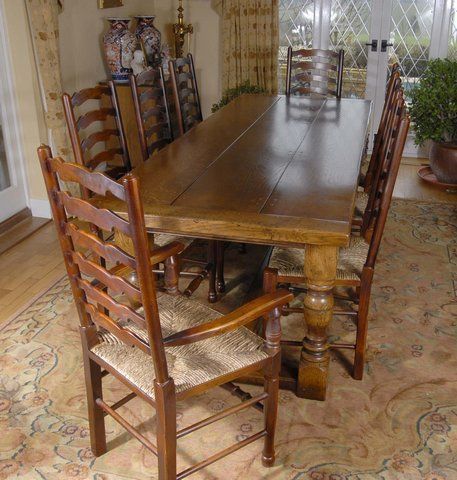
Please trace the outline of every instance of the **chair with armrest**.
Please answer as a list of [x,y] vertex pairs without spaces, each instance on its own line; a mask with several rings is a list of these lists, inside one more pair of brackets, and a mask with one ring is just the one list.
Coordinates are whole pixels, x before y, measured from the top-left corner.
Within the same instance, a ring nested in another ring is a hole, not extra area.
[[[177,256],[184,248],[178,241],[150,252],[137,178],[129,173],[118,183],[101,173],[52,157],[49,147],[42,146],[38,152],[60,244],[79,317],[87,395],[91,448],[98,457],[106,452],[105,415],[111,416],[158,458],[158,479],[174,480],[186,477],[219,459],[260,438],[264,438],[262,460],[265,466],[272,466],[275,460],[274,441],[278,401],[278,379],[280,367],[280,309],[293,298],[286,290],[269,293],[224,316],[208,307],[180,295],[176,287],[178,279]],[[260,431],[177,474],[176,445],[178,439],[243,409],[263,403],[264,426]],[[258,371],[264,372],[264,392],[226,410],[178,431],[176,419],[176,402],[218,386],[231,390],[237,389],[231,382],[242,375]],[[136,395],[156,409],[156,444],[147,438],[130,424],[117,410]],[[75,198],[60,188],[59,180],[76,183],[97,196],[113,196],[127,204],[128,221],[109,210],[96,207],[86,199]],[[111,374],[132,392],[110,406],[103,398],[102,377]],[[109,232],[116,229],[131,237],[134,248],[133,255],[109,241],[102,240],[107,236],[93,234],[95,229],[85,228],[86,222],[102,231]],[[164,293],[158,295],[152,265],[164,262],[167,269]],[[261,339],[244,326],[264,316],[266,325],[266,340]],[[136,271],[136,283],[129,281],[131,271]],[[80,220],[77,224],[69,220],[70,216]]]
[[[102,84],[76,92],[72,95],[65,93],[62,97],[67,124],[76,163],[86,166],[91,170],[97,170],[101,169],[110,177],[116,179],[120,178],[131,170],[131,166],[122,119],[119,108],[119,103],[114,83],[110,81],[106,84]],[[193,279],[185,289],[186,295],[191,296],[206,277],[210,278],[211,299],[216,300],[215,272],[210,259],[202,270],[197,272],[182,272],[182,274]],[[188,248],[194,239],[161,234],[155,236],[149,235],[150,243],[160,246],[172,241],[178,240],[184,243]],[[130,241],[121,231],[115,231],[116,242],[129,251],[133,248]],[[155,143],[154,148],[166,145],[172,129],[164,127],[160,141]],[[164,123],[169,127],[168,107],[164,99],[160,103],[164,105],[163,117]],[[91,193],[82,190],[83,197],[88,198]],[[160,113],[158,110],[145,112],[151,117],[153,113]],[[152,94],[160,98],[163,90],[158,94],[155,89]],[[160,129],[164,126],[159,123]]]

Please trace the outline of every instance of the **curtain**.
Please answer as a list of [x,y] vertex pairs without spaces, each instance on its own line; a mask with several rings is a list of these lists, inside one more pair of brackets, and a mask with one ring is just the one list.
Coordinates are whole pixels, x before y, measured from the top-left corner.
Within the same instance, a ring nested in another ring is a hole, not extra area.
[[272,93],[277,93],[279,34],[279,23],[278,0],[222,0],[221,4],[222,22],[223,80],[223,90],[235,87],[247,81],[252,85],[257,85]]
[[40,84],[45,115],[45,120],[54,154],[62,157],[66,160],[72,161],[72,152],[66,125],[61,98],[62,94],[62,86],[59,51],[58,15],[63,3],[61,0],[26,0],[27,11],[32,37],[38,76]]

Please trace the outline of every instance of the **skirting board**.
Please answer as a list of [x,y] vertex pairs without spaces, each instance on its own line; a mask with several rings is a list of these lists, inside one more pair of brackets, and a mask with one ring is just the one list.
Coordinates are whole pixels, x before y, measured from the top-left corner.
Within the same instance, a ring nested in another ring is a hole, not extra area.
[[52,218],[51,214],[51,210],[49,202],[46,200],[34,199],[30,199],[30,207],[32,214],[33,217],[48,218]]

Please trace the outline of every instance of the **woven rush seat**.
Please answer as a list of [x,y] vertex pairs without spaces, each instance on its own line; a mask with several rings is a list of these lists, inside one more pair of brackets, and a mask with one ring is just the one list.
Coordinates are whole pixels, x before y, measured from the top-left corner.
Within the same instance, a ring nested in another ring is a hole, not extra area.
[[172,242],[179,242],[183,244],[187,248],[194,240],[194,238],[174,235],[172,234],[160,233],[158,234],[154,234],[154,244],[159,247],[166,245]]
[[[350,238],[350,244],[348,248],[340,248],[337,269],[336,280],[345,281],[359,281],[362,269],[367,258],[369,246],[362,237],[354,237]],[[278,270],[278,276],[305,277],[304,270],[304,260],[305,250],[297,248],[287,248],[275,247],[270,258],[269,267]]]
[[360,216],[361,217],[363,216],[368,203],[369,196],[367,193],[360,191],[356,192],[355,208],[354,212],[356,216]]
[[[184,346],[166,348],[166,352],[169,374],[174,380],[177,394],[268,358],[267,354],[262,349],[264,341],[244,326],[234,331]],[[152,357],[136,347],[131,347],[121,342],[113,335],[105,331],[100,331],[99,336],[101,343],[93,347],[91,351],[123,375],[133,384],[154,400],[154,369]],[[188,328],[219,318],[222,314],[202,304],[184,297],[178,296],[162,295],[158,301],[163,338]],[[148,340],[146,331],[131,322],[123,326],[145,342]]]

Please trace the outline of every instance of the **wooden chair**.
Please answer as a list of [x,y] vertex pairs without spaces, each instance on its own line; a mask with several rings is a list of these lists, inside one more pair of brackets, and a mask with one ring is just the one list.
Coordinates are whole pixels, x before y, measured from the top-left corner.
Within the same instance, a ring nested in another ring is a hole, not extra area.
[[113,178],[119,178],[131,170],[131,166],[116,90],[112,81],[105,84],[100,84],[93,88],[87,88],[75,93],[71,96],[66,93],[62,97],[67,125],[76,162],[87,167],[92,170],[98,169],[102,164],[106,165],[104,172]]
[[402,88],[402,83],[400,78],[400,74],[397,68],[393,68],[387,84],[385,101],[379,125],[378,130],[374,137],[374,143],[372,153],[366,174],[361,176],[359,185],[363,187],[365,192],[368,193],[372,184],[372,180],[375,169],[379,162],[379,150],[382,143],[386,128],[388,116],[394,106],[395,93]]
[[[64,94],[62,98],[73,150],[76,162],[87,167],[91,170],[97,169],[101,163],[106,162],[108,167],[103,171],[115,180],[129,172],[131,168],[122,120],[120,113],[116,90],[112,81],[92,88],[82,90],[71,95]],[[205,264],[203,269],[197,272],[182,271],[181,275],[186,276],[192,279],[184,291],[185,295],[191,296],[204,280],[209,277],[210,283],[210,297],[212,301],[217,301],[215,264],[217,259],[210,258]],[[149,236],[150,243],[156,246],[161,246],[172,241],[179,240],[189,247],[193,239],[175,237],[165,234],[154,235]],[[153,130],[151,117],[157,112],[164,113],[169,132],[168,108],[163,100],[165,112],[157,106],[156,110],[149,108],[144,114],[147,120],[147,126]],[[133,249],[130,239],[120,231],[115,231],[116,242],[129,252]],[[166,145],[166,126],[164,132],[164,141],[157,141],[154,145],[146,143],[146,148],[154,149]],[[147,103],[148,95],[154,97],[158,91],[152,88],[152,93],[147,94],[143,100],[147,107],[151,106]],[[92,156],[92,148],[96,148],[101,143],[104,150]],[[82,191],[83,198],[89,198],[90,192]],[[116,165],[117,157],[122,157],[122,165]],[[159,75],[159,85],[163,86],[162,79]],[[145,76],[145,80],[151,79],[149,75]],[[147,130],[143,131],[148,138]],[[113,142],[119,144],[113,146]]]
[[[197,82],[192,54],[188,53],[187,57],[170,60],[169,66],[174,102],[178,120],[178,125],[181,136],[203,120]],[[213,303],[217,298],[217,293],[222,293],[225,291],[224,268],[224,254],[226,246],[223,242],[217,242],[209,241],[209,258],[215,259],[216,276],[215,295],[209,293],[209,300]]]
[[[351,235],[349,247],[340,249],[335,287],[344,287],[348,294],[334,297],[346,302],[348,301],[356,305],[356,309],[334,309],[334,315],[349,315],[356,319],[357,331],[355,344],[330,344],[331,348],[355,349],[353,372],[354,379],[362,380],[363,375],[366,347],[369,305],[372,281],[377,256],[405,143],[410,123],[403,98],[398,102],[399,112],[395,117],[389,121],[389,136],[382,161],[381,173],[377,179],[378,185],[376,190],[382,194],[375,196],[375,206],[372,212],[367,212],[369,222],[360,236]],[[278,285],[288,285],[291,291],[298,292],[306,291],[306,288],[291,286],[298,284],[306,284],[303,267],[306,252],[301,249],[287,249],[274,247],[268,267],[265,271],[265,281],[268,285],[267,291],[273,292]],[[303,312],[303,308],[284,307],[283,314]],[[291,346],[301,346],[303,342],[295,341],[285,341],[281,343]]]
[[174,102],[177,114],[180,135],[182,135],[203,120],[198,89],[193,59],[192,55],[189,53],[186,58],[178,58],[169,62],[169,68],[173,93]]
[[[274,441],[278,401],[278,378],[280,366],[280,308],[293,297],[286,290],[269,293],[225,315],[177,294],[176,256],[183,246],[175,242],[150,253],[137,177],[127,174],[119,184],[101,173],[92,172],[80,165],[67,163],[58,158],[51,158],[50,148],[42,146],[38,152],[61,247],[79,316],[86,384],[91,445],[94,455],[99,456],[106,452],[105,415],[110,415],[158,458],[158,479],[163,480],[181,479],[258,439],[264,438],[262,461],[265,466],[272,466],[275,460]],[[176,449],[177,439],[250,406],[262,404],[264,413],[264,426],[260,431],[179,473],[176,467]],[[200,394],[216,386],[239,390],[229,382],[248,372],[263,371],[265,385],[264,392],[243,402],[178,431],[176,419],[176,404],[183,399]],[[117,410],[138,395],[156,410],[156,444],[133,427]],[[74,198],[60,188],[59,181],[74,182],[100,196],[113,195],[127,204],[130,219],[124,220],[111,211],[97,208],[84,199]],[[92,223],[105,232],[118,228],[133,239],[134,256],[107,241],[70,221],[69,216]],[[110,406],[103,398],[102,377],[110,373],[132,392]],[[166,294],[157,296],[152,263],[165,262],[168,268]],[[243,326],[262,316],[266,317],[266,341]],[[137,272],[138,284],[131,284],[125,277],[132,269]],[[105,259],[105,265],[96,261],[92,255]]]
[[315,94],[321,96],[333,96],[340,99],[342,95],[344,60],[344,50],[340,50],[336,52],[330,50],[308,49],[293,50],[291,46],[288,49],[286,79],[286,95],[310,95]]
[[173,136],[165,87],[162,66],[157,69],[149,69],[136,76],[132,74],[129,78],[135,110],[135,114],[143,160],[146,160],[157,151],[173,141]]

